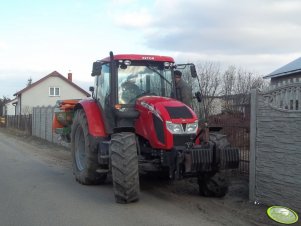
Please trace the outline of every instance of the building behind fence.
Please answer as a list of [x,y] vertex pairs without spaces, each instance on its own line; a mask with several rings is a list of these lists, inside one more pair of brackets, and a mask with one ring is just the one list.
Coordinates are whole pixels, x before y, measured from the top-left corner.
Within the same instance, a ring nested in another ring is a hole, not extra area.
[[256,201],[270,205],[283,205],[294,209],[301,212],[301,172],[300,168],[301,158],[301,110],[300,106],[301,98],[301,83],[287,84],[275,87],[269,91],[263,93],[259,93],[254,89],[252,93],[251,124],[251,141],[250,164],[250,187],[249,192],[250,200]]

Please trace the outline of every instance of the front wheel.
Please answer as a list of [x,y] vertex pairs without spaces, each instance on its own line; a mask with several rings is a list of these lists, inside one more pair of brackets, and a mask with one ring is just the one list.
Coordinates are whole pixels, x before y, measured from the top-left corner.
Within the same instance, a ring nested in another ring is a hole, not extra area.
[[138,200],[140,191],[139,183],[138,160],[137,150],[136,137],[134,133],[126,132],[122,132],[120,133],[112,134],[111,139],[110,151],[111,157],[112,176],[114,192],[116,202],[123,204],[133,202]]
[[92,146],[90,142],[88,130],[88,124],[86,116],[84,110],[77,110],[74,117],[71,132],[71,148],[72,160],[73,172],[77,181],[82,184],[88,185],[93,184],[98,184],[102,183],[106,180],[107,174],[105,173],[97,173],[96,171],[99,166],[98,164],[97,151],[93,150]]

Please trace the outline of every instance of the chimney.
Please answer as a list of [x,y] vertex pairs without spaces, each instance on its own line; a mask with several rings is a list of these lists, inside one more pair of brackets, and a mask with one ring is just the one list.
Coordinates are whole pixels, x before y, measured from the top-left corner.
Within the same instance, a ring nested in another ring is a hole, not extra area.
[[68,74],[68,79],[71,83],[72,81],[72,73],[70,71]]

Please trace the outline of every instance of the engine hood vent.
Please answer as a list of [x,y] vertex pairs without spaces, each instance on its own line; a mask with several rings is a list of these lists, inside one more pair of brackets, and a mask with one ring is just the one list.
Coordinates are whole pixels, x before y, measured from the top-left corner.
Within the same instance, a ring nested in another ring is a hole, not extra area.
[[180,118],[184,119],[188,119],[193,118],[193,116],[190,110],[185,106],[169,107],[165,106],[167,107],[165,107],[167,111],[168,112],[171,119],[180,119]]

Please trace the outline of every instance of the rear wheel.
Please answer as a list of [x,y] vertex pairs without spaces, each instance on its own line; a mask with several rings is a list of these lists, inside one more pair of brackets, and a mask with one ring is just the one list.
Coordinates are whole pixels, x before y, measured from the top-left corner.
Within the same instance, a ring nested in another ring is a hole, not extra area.
[[112,135],[111,140],[110,150],[111,158],[112,176],[113,184],[115,199],[117,203],[128,203],[133,202],[138,200],[140,191],[139,182],[138,161],[137,150],[136,137],[134,133],[126,132],[120,132]]
[[204,174],[200,175],[198,179],[199,189],[200,195],[202,195],[206,197],[221,197],[225,196],[228,191],[228,181],[226,178],[225,174],[218,172],[213,175],[211,174]]
[[92,146],[89,139],[88,124],[86,116],[84,110],[78,110],[75,114],[73,121],[71,133],[71,148],[72,158],[73,172],[77,181],[82,184],[88,185],[93,184],[99,184],[104,182],[106,178],[107,174],[105,173],[97,173],[96,171],[98,168],[97,150],[93,150]]
[[210,142],[214,143],[218,154],[219,152],[220,154],[216,156],[217,165],[213,172],[205,173],[200,174],[198,179],[200,196],[201,195],[208,197],[221,197],[225,196],[228,191],[229,182],[225,174],[225,173],[220,172],[220,156],[225,148],[231,147],[230,146],[230,144],[228,140],[227,141],[227,136],[219,133],[211,133],[210,132],[209,137]]
[[209,140],[215,143],[217,149],[223,150],[224,148],[229,147],[230,147],[230,144],[228,140],[226,135],[218,133],[210,133],[209,136]]
[[237,169],[239,166],[240,157],[239,156],[239,149],[231,146],[228,140],[226,135],[218,133],[210,133],[210,141],[214,143],[216,148],[216,159],[217,167],[218,171],[222,169]]

